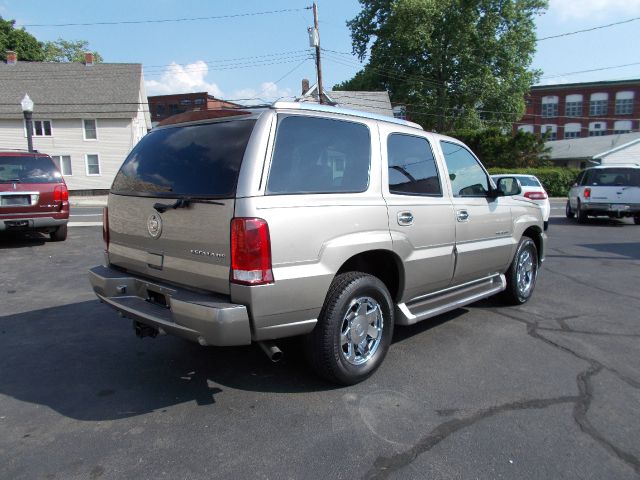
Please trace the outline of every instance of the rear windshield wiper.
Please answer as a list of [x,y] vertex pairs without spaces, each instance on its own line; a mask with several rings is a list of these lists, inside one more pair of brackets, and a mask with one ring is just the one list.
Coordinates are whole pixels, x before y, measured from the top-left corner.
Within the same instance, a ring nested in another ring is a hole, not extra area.
[[191,203],[199,203],[219,205],[225,205],[224,203],[211,200],[201,199],[195,198],[186,197],[177,199],[175,203],[169,204],[155,203],[153,206],[154,209],[160,213],[163,213],[169,209],[188,208]]
[[8,179],[4,180],[5,179],[1,180],[0,179],[0,183],[21,183],[21,180],[19,179]]

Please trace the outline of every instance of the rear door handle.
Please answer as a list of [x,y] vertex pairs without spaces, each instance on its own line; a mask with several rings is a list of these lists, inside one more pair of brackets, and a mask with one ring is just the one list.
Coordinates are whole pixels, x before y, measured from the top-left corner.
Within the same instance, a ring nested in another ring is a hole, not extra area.
[[456,213],[457,221],[460,222],[465,222],[469,220],[469,214],[467,210],[458,210]]
[[412,213],[408,211],[402,211],[404,212],[399,212],[397,215],[397,220],[399,225],[404,226],[409,226],[413,224],[414,218]]

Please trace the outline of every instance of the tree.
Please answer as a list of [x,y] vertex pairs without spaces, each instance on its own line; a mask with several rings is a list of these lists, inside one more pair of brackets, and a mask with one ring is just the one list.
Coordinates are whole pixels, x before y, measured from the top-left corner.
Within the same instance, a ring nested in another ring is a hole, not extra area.
[[549,148],[545,147],[545,137],[539,137],[531,133],[519,131],[514,134],[504,133],[498,128],[493,127],[481,130],[473,129],[467,129],[451,132],[452,136],[461,140],[471,148],[478,156],[486,168],[531,168],[549,166]]
[[[84,40],[69,41],[59,38],[55,41],[48,41],[43,43],[44,60],[51,62],[83,62],[85,58],[84,53],[90,51],[88,41]],[[101,56],[98,52],[92,52],[94,55],[94,62],[98,63],[103,60]]]
[[387,89],[395,103],[405,103],[409,116],[426,128],[444,132],[464,127],[477,128],[487,125],[506,126],[521,116],[524,111],[524,96],[540,73],[529,69],[536,44],[534,16],[543,13],[547,6],[547,0],[359,0],[363,10],[347,24],[351,30],[354,51],[362,61],[369,54],[369,60],[365,68],[352,79],[334,87],[347,90],[366,89]]
[[6,51],[8,50],[16,52],[19,59],[27,61],[43,61],[44,55],[41,45],[36,38],[24,30],[24,28],[15,29],[15,20],[4,20],[0,15],[0,59],[6,62]]

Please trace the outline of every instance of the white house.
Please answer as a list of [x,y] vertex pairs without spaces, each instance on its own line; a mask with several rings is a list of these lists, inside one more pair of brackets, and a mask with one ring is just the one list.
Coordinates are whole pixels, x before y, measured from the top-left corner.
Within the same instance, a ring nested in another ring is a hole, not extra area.
[[546,142],[545,146],[550,148],[550,159],[555,165],[579,168],[583,168],[599,164],[640,164],[640,132],[635,132],[615,135],[597,136],[582,138],[577,138]]
[[6,63],[0,64],[0,149],[27,149],[26,125],[20,103],[26,93],[33,101],[33,146],[35,150],[51,155],[58,164],[70,190],[100,190],[109,188],[120,166],[129,152],[151,127],[141,64],[120,64],[94,63],[92,54],[87,54],[84,63],[63,63],[21,62],[8,52]]

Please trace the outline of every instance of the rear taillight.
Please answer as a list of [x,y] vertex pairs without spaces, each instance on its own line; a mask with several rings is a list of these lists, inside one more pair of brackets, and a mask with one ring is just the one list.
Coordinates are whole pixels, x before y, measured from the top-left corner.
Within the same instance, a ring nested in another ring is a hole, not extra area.
[[589,199],[591,194],[591,189],[589,188],[585,188],[584,190],[584,194],[583,194],[585,199]]
[[109,245],[109,228],[108,211],[108,207],[104,207],[103,210],[102,232],[104,243],[105,241],[105,248],[108,249]]
[[69,197],[69,193],[67,187],[64,185],[59,185],[59,186],[54,187],[53,198],[55,202],[63,202],[68,201]]
[[260,285],[274,282],[272,271],[270,239],[268,225],[265,220],[257,218],[233,218],[231,224],[231,263],[230,282],[245,285]]
[[524,197],[529,199],[532,200],[543,200],[547,199],[547,194],[544,192],[525,192]]

